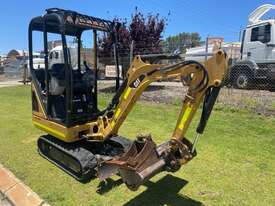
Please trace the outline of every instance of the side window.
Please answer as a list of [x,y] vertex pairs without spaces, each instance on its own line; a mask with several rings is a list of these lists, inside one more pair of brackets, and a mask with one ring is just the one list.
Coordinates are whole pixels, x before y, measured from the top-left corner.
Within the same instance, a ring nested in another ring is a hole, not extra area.
[[271,25],[267,24],[269,25],[265,25],[253,28],[251,34],[251,42],[258,41],[263,42],[261,43],[266,43],[270,42],[271,38]]
[[246,30],[244,30],[242,36],[241,49],[241,54],[243,54],[244,47],[244,43],[246,34]]
[[50,52],[49,57],[49,59],[53,59],[53,52]]
[[55,59],[59,59],[59,52],[55,52]]

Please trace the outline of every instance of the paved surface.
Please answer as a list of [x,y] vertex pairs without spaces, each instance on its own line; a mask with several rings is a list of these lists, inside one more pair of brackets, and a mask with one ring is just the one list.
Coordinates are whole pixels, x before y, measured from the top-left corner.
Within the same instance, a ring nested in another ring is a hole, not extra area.
[[20,83],[19,80],[9,80],[7,81],[0,81],[0,88],[3,87],[8,87],[13,86],[22,85],[21,81]]
[[49,206],[48,204],[44,202],[41,198],[22,182],[13,175],[10,171],[5,168],[0,164],[0,206]]

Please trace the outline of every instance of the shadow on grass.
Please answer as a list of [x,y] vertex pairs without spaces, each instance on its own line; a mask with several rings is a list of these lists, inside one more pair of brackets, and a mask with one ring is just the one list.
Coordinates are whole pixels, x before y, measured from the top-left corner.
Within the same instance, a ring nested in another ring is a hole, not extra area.
[[114,180],[110,178],[109,178],[104,181],[100,182],[100,185],[99,183],[97,193],[101,195],[106,193],[113,189],[113,188],[122,185],[120,184],[124,184],[123,183],[122,179]]
[[[183,195],[177,193],[188,183],[187,181],[177,177],[168,174],[157,182],[155,183],[149,181],[144,184],[147,188],[146,190],[125,204],[123,206],[140,206],[144,205],[157,206],[167,205],[176,206],[202,206],[204,205],[200,202]],[[101,182],[98,187],[97,193],[101,195],[107,193],[115,187],[119,186],[123,183],[122,179],[115,180],[108,178],[105,182]]]
[[177,206],[200,206],[204,205],[200,202],[192,199],[186,196],[185,196],[178,194],[179,192],[188,182],[184,180],[177,177],[175,177],[171,175],[166,175],[166,176],[157,182],[156,183],[150,182],[145,183],[145,186],[148,186],[147,190],[143,192],[125,204],[123,205],[126,206],[139,206],[143,205],[158,206],[166,205]]

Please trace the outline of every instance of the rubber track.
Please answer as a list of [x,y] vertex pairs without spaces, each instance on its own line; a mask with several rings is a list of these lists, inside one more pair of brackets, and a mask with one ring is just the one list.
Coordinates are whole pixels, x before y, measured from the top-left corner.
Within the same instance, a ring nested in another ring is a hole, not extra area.
[[[118,153],[114,151],[118,148],[109,148],[112,152],[102,151],[97,152],[101,154],[95,154],[91,152],[90,146],[96,149],[99,148],[95,145],[91,145],[97,143],[92,143],[85,140],[74,143],[66,143],[61,141],[56,138],[49,135],[45,135],[40,137],[38,141],[38,150],[41,155],[48,160],[72,176],[76,179],[81,182],[86,182],[96,175],[95,169],[97,166],[97,162],[95,156],[98,155],[102,155],[106,157],[106,155],[113,155]],[[45,142],[63,153],[69,156],[74,160],[77,161],[81,168],[81,173],[76,173],[70,169],[65,167],[66,165],[48,156],[43,152],[41,150],[41,142]],[[123,137],[117,136],[110,138],[111,142],[116,144],[112,144],[113,146],[119,144],[120,149],[122,146],[124,153],[131,146],[132,142],[128,139]]]

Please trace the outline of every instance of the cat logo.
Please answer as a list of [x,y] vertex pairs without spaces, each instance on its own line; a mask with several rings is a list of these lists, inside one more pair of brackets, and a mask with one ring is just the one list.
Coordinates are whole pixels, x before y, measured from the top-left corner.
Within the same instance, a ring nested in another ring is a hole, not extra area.
[[142,75],[139,77],[129,85],[131,86],[129,87],[134,88],[138,88],[141,83],[145,77],[145,75]]

